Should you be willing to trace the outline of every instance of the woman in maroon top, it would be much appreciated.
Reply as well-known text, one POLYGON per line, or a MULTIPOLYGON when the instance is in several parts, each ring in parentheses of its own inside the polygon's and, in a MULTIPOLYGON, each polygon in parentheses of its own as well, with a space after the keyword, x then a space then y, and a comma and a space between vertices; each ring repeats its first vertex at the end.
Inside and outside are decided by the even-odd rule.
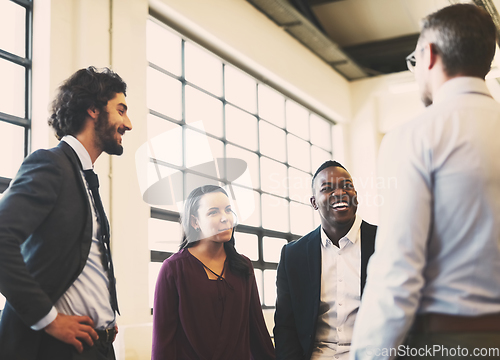
POLYGON ((157 280, 153 316, 153 337, 152 360, 275 360, 274 349, 264 321, 252 265, 249 259, 237 253, 234 247, 234 235, 235 216, 226 192, 220 186, 207 185, 193 190, 186 201, 182 222, 184 235, 179 252, 164 261, 157 280))

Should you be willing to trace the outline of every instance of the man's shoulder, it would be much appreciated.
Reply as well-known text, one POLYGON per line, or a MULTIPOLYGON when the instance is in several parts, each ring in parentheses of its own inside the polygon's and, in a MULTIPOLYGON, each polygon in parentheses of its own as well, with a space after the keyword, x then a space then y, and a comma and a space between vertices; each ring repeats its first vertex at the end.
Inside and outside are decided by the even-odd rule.
POLYGON ((52 148, 46 149, 39 149, 30 154, 24 161, 27 162, 34 161, 40 163, 46 163, 61 164, 65 162, 70 163, 72 159, 71 154, 71 150, 70 146, 65 143, 61 142, 58 146, 52 148))
POLYGON ((305 247, 312 241, 316 241, 316 240, 320 241, 320 236, 321 226, 318 226, 318 227, 302 237, 287 244, 285 246, 288 250, 289 251, 299 251, 305 247))
POLYGON ((370 242, 374 242, 376 237, 377 229, 378 227, 363 220, 360 227, 361 233, 361 241, 364 242, 368 240, 370 242))
POLYGON ((376 231, 378 227, 379 226, 366 222, 368 221, 362 220, 361 224, 361 228, 370 229, 376 231))

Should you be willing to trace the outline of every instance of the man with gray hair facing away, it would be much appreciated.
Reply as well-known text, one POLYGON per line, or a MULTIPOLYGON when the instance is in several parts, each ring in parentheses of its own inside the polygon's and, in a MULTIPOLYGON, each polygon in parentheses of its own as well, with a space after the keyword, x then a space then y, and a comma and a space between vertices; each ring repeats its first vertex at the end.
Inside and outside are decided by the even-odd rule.
POLYGON ((367 284, 354 331, 350 359, 392 359, 397 357, 416 359, 458 359, 499 358, 500 338, 500 163, 499 159, 500 106, 491 96, 484 81, 495 52, 496 28, 488 13, 473 5, 459 4, 444 8, 426 18, 415 51, 407 58, 410 70, 414 70, 423 101, 428 107, 422 115, 386 136, 380 150, 379 168, 381 177, 397 177, 397 189, 382 189, 385 202, 381 210, 375 252, 368 266, 367 284))

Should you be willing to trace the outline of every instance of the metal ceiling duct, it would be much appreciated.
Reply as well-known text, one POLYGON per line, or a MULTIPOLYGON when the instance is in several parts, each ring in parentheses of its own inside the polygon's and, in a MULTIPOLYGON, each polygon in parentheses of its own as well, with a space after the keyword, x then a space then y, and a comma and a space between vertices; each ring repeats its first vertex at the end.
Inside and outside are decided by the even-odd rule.
POLYGON ((318 56, 348 80, 354 80, 364 78, 370 76, 367 72, 352 60, 348 55, 344 53, 340 47, 321 32, 306 18, 294 8, 292 4, 287 0, 246 0, 267 16, 274 22, 318 56))

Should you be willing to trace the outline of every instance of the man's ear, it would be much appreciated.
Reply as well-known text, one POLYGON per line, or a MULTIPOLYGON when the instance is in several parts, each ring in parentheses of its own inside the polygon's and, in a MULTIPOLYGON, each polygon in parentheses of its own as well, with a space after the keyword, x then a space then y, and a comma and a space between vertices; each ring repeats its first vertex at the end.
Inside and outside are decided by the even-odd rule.
POLYGON ((311 195, 310 202, 312 206, 315 210, 318 210, 318 208, 315 197, 313 195, 312 197, 311 195))
POLYGON ((436 63, 439 56, 437 50, 436 45, 432 43, 429 43, 425 46, 429 48, 424 50, 426 50, 427 55, 426 60, 427 66, 429 70, 433 68, 436 63))
POLYGON ((99 110, 95 109, 97 108, 92 107, 90 108, 88 108, 87 111, 88 114, 92 119, 96 120, 99 114, 99 110))

